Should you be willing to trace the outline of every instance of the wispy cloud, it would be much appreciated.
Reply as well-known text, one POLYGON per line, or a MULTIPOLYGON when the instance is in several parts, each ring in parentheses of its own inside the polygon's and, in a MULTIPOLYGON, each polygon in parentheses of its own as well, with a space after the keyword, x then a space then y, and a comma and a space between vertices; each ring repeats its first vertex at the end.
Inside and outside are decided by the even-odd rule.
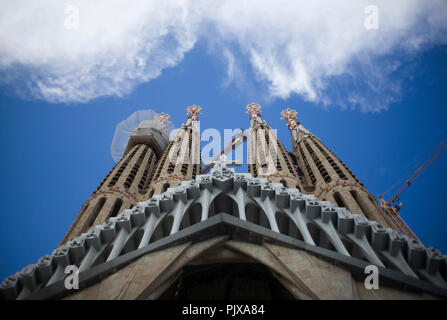
POLYGON ((227 63, 227 74, 222 76, 224 84, 235 83, 239 88, 247 76, 239 66, 249 64, 257 82, 267 88, 271 98, 286 98, 297 94, 307 100, 326 105, 337 105, 349 109, 358 108, 365 112, 385 109, 402 95, 401 71, 414 54, 438 44, 445 44, 447 40, 447 3, 442 0, 378 0, 374 3, 379 10, 379 30, 367 30, 363 24, 367 15, 364 10, 371 2, 362 0, 352 1, 262 1, 220 1, 216 2, 187 0, 179 2, 102 0, 98 1, 16 1, 2 2, 0 13, 0 74, 5 85, 20 83, 18 87, 35 97, 52 102, 85 102, 100 96, 122 96, 128 93, 137 85, 158 77, 165 68, 179 64, 187 52, 192 49, 198 39, 222 50, 211 50, 227 63), (64 10, 68 4, 79 7, 79 29, 67 30, 64 25, 67 15, 64 10))

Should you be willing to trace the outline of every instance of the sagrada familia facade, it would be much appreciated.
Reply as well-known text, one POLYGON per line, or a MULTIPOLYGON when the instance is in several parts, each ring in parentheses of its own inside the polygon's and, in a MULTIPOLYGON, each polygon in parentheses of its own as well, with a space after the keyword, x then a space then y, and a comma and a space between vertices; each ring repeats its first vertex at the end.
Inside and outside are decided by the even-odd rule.
POLYGON ((293 151, 287 150, 261 115, 259 104, 249 104, 250 127, 248 131, 248 173, 238 173, 223 160, 215 162, 210 174, 202 174, 202 165, 198 124, 201 108, 197 106, 187 107, 187 119, 171 141, 164 124, 170 117, 163 112, 153 119, 141 122, 128 141, 123 157, 107 175, 83 206, 75 220, 54 252, 5 279, 0 286, 0 292, 3 299, 164 299, 185 300, 210 299, 442 299, 447 297, 447 256, 395 230, 372 195, 351 171, 323 142, 300 123, 295 110, 287 109, 280 113, 290 131, 293 151), (75 266, 78 283, 74 288, 66 288, 66 266, 75 266), (366 285, 368 266, 374 266, 378 272, 378 284, 371 288, 366 285))

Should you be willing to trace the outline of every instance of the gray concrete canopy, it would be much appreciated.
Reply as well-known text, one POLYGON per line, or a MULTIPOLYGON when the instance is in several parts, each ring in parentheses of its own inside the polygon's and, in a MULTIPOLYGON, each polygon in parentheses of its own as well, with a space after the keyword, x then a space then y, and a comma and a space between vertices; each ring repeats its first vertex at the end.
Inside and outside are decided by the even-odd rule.
MULTIPOLYGON (((300 193, 297 189, 287 189, 282 184, 269 182, 262 178, 254 178, 249 174, 235 173, 233 169, 223 168, 213 169, 209 175, 201 175, 180 185, 124 211, 72 240, 68 244, 56 248, 51 255, 44 256, 35 264, 27 266, 17 273, 5 279, 0 286, 0 291, 5 299, 16 299, 39 298, 39 293, 61 282, 65 278, 64 270, 67 265, 72 264, 78 267, 81 275, 96 268, 113 270, 114 262, 131 263, 137 254, 142 254, 165 239, 170 239, 176 235, 184 237, 186 229, 210 221, 218 214, 231 215, 230 219, 226 218, 226 223, 240 224, 241 228, 250 228, 259 233, 264 233, 271 238, 286 237, 291 244, 301 244, 301 248, 357 267, 362 264, 373 264, 386 271, 389 278, 398 282, 413 281, 419 289, 434 292, 442 296, 447 296, 447 257, 434 248, 425 248, 422 244, 376 222, 342 208, 335 207, 329 202, 319 200, 313 196, 300 193)), ((95 275, 100 276, 96 270, 95 275)))

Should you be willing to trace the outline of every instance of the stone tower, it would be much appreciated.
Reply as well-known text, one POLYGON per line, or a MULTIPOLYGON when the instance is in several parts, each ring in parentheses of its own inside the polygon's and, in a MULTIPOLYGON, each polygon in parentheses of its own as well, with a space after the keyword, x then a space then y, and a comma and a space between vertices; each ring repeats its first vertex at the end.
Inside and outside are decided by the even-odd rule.
POLYGON ((123 210, 133 207, 136 203, 146 200, 149 196, 149 185, 156 166, 164 151, 169 142, 169 133, 165 128, 164 122, 170 118, 167 114, 161 113, 152 120, 146 120, 141 123, 132 134, 128 142, 122 158, 106 176, 89 198, 83 205, 78 215, 61 242, 63 244, 94 226, 102 223, 111 217, 113 217, 123 210))
POLYGON ((163 156, 159 162, 155 171, 151 185, 149 195, 159 194, 170 188, 176 187, 183 181, 194 179, 200 172, 201 166, 200 143, 200 137, 198 117, 202 108, 194 105, 187 108, 187 121, 178 130, 174 139, 169 143, 163 156))
POLYGON ((374 197, 365 187, 346 165, 328 148, 322 142, 319 138, 303 127, 297 119, 297 113, 295 110, 287 109, 282 111, 281 115, 283 120, 287 120, 287 126, 291 133, 292 144, 298 166, 301 170, 303 189, 305 193, 312 194, 324 201, 329 201, 337 207, 344 207, 355 213, 360 213, 368 218, 379 222, 389 227, 393 225, 384 216, 374 197))
POLYGON ((271 127, 261 117, 260 111, 261 107, 253 102, 246 107, 248 115, 250 113, 250 127, 248 137, 248 169, 250 174, 254 177, 258 177, 267 178, 269 182, 281 183, 288 188, 295 188, 302 191, 303 187, 299 179, 298 172, 290 158, 288 153, 281 142, 274 133, 271 127))
MULTIPOLYGON (((324 146, 321 141, 300 125, 293 110, 285 110, 282 115, 288 122, 300 171, 294 165, 289 155, 266 122, 260 118, 260 106, 251 103, 247 108, 251 121, 248 146, 250 155, 249 173, 237 173, 221 157, 208 174, 200 174, 200 144, 198 122, 200 107, 188 107, 188 118, 168 146, 167 133, 154 123, 143 122, 131 138, 123 158, 104 181, 103 186, 112 181, 144 199, 137 203, 130 201, 120 207, 117 216, 103 206, 93 217, 93 224, 85 230, 86 221, 92 214, 80 215, 71 231, 75 237, 3 281, 0 285, 0 296, 4 299, 136 299, 203 300, 270 299, 447 299, 447 257, 435 248, 425 248, 423 244, 377 222, 372 209, 361 211, 369 194, 344 164, 324 146), (378 269, 380 287, 375 289, 366 286, 367 269, 372 265, 378 269), (66 266, 77 269, 78 287, 67 286, 66 266), (149 150, 159 161, 151 183, 143 179, 145 168, 153 172, 154 160, 149 161, 149 150)), ((120 197, 120 192, 111 190, 107 195, 120 197)))

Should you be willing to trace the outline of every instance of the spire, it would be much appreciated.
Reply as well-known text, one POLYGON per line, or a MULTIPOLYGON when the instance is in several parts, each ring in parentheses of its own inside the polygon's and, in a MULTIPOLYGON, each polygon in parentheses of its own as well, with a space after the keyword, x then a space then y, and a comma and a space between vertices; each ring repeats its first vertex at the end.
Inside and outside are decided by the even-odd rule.
POLYGON ((301 125, 297 118, 298 113, 295 110, 288 108, 281 112, 281 116, 282 116, 281 120, 286 120, 287 124, 286 125, 291 132, 294 142, 295 142, 301 139, 307 135, 311 135, 311 133, 301 125))
POLYGON ((266 124, 267 123, 263 120, 262 120, 260 112, 261 108, 261 106, 255 103, 249 103, 246 108, 247 112, 245 113, 250 114, 251 127, 256 127, 260 125, 266 124))
POLYGON ((286 126, 291 132, 294 141, 298 141, 298 125, 300 124, 297 118, 298 113, 294 110, 287 108, 281 112, 281 120, 286 120, 287 122, 286 126))

